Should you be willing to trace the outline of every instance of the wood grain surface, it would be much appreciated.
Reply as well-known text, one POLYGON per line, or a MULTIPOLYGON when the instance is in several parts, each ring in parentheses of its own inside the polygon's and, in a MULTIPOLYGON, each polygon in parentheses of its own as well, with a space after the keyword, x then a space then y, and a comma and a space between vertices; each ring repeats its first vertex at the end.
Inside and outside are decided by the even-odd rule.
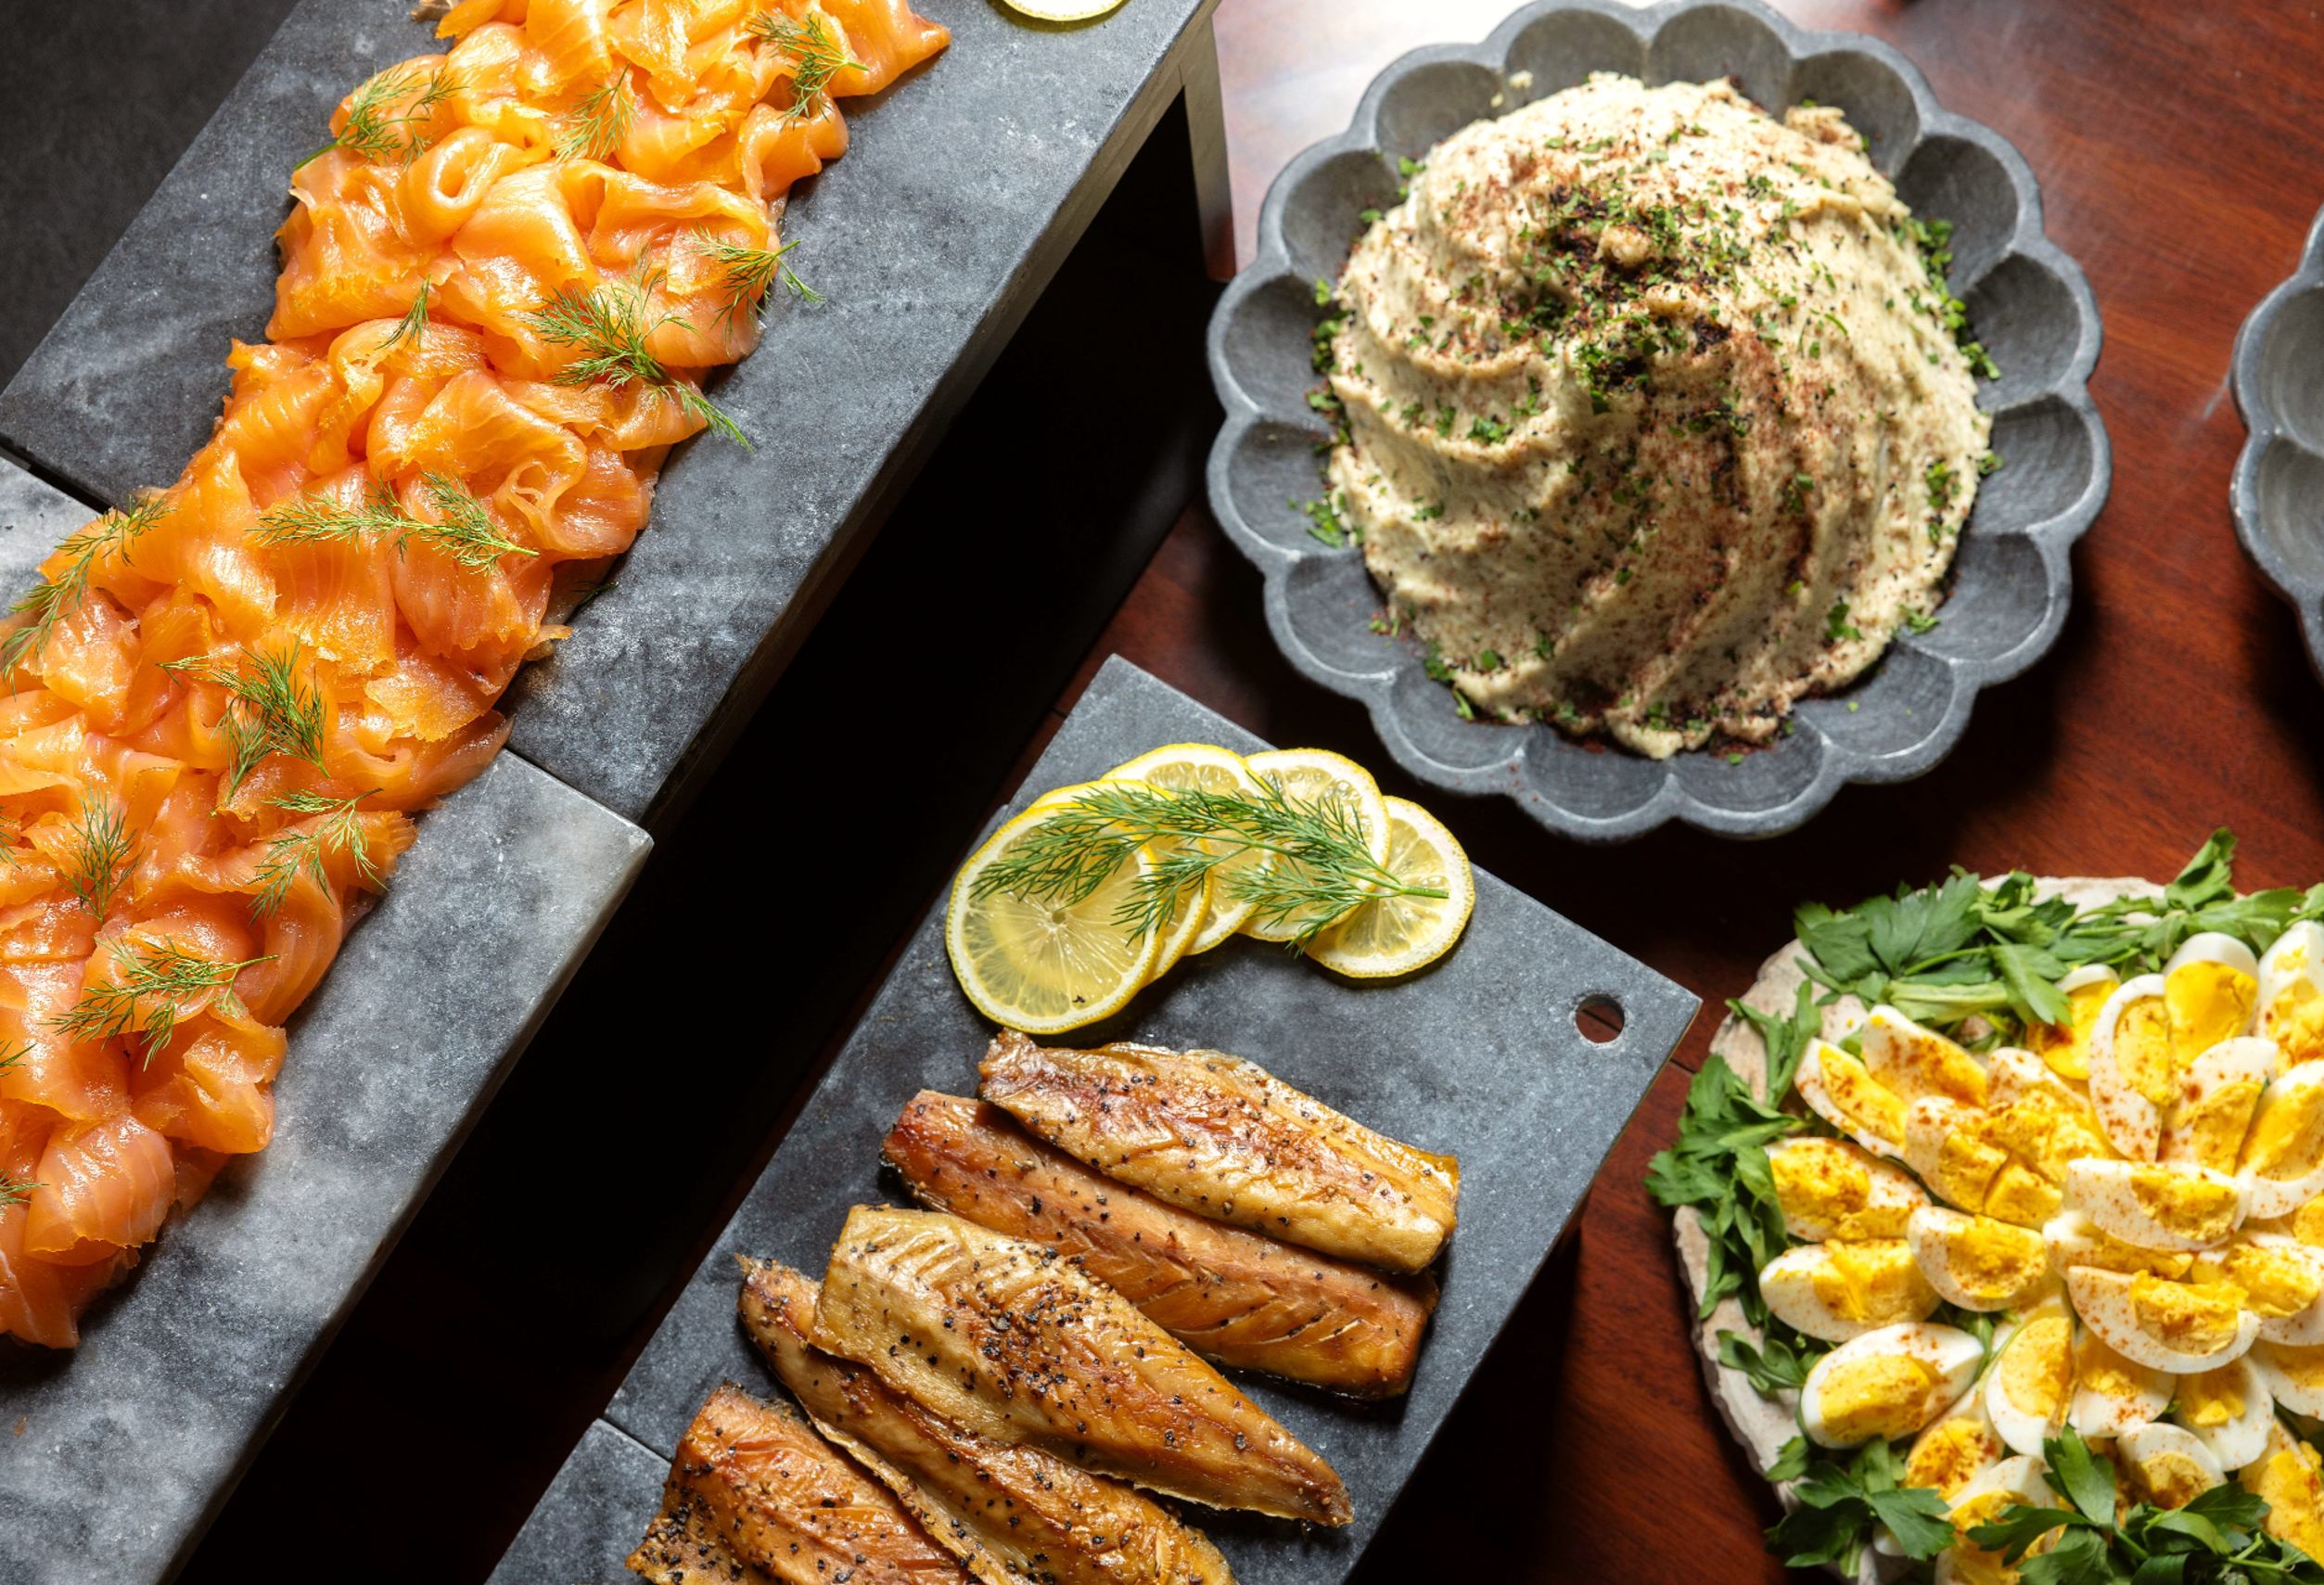
MULTIPOLYGON (((1749 845, 1670 828, 1619 849, 1585 849, 1549 837, 1511 806, 1419 788, 1393 770, 1360 709, 1297 678, 1265 633, 1258 579, 1199 507, 1180 521, 1090 658, 1117 651, 1273 741, 1333 747, 1384 770, 1383 784, 1439 812, 1479 862, 1717 1003, 1743 990, 1801 897, 1843 901, 1962 866, 2168 876, 2215 824, 2237 830, 2246 886, 2324 880, 2324 702, 2290 617, 2239 552, 2228 515, 2228 479, 2244 433, 2226 382, 2240 320, 2288 272, 2324 193, 2319 7, 2264 0, 1815 2, 1780 6, 1803 25, 1872 32, 1915 59, 1944 103, 2012 139, 2042 182, 2049 234, 2088 271, 2107 327, 2093 390, 2114 445, 2111 504, 2076 552, 2074 610, 2057 647, 2032 673, 1984 695, 1959 748, 1926 778, 1899 787, 1852 786, 1802 832, 1749 845)), ((1362 1579, 1725 1581, 1783 1578, 1759 1545, 1775 1503, 1716 1425, 1689 1349, 1666 1221, 1639 1187, 1649 1154, 1673 1133, 1685 1082, 1717 1022, 1709 1010, 1605 1167, 1573 1246, 1531 1297, 1374 1549, 1362 1579)), ((1342 129, 1370 77, 1408 47, 1483 35, 1508 11, 1500 0, 1230 0, 1217 21, 1241 255, 1269 180, 1302 147, 1342 129)))

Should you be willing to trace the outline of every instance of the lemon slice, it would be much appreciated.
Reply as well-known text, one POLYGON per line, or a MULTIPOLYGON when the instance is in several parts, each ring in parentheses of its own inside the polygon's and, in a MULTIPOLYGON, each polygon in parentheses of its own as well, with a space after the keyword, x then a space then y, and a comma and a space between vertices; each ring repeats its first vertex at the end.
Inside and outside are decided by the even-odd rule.
MULTIPOLYGON (((1199 790, 1218 794, 1258 794, 1261 789, 1241 756, 1213 745, 1176 744, 1151 750, 1106 773, 1106 779, 1136 779, 1166 791, 1199 790)), ((1267 854, 1247 850, 1219 863, 1210 874, 1205 911, 1183 955, 1208 952, 1234 935, 1251 914, 1257 903, 1239 897, 1231 876, 1266 864, 1267 854)))
MULTIPOLYGON (((1308 801, 1322 800, 1337 788, 1353 805, 1373 859, 1384 863, 1387 855, 1388 820, 1384 799, 1369 771, 1345 757, 1324 749, 1277 749, 1248 757, 1245 763, 1254 775, 1280 785, 1288 797, 1308 801)), ((1254 916, 1241 927, 1244 934, 1272 941, 1291 941, 1301 935, 1313 920, 1296 914, 1286 919, 1270 920, 1254 916)), ((1291 861, 1277 859, 1276 863, 1289 866, 1291 861)))
POLYGON ((1037 1035, 1061 1032, 1100 1020, 1124 1007, 1151 977, 1164 941, 1157 932, 1132 939, 1116 921, 1116 914, 1152 866, 1152 857, 1141 847, 1081 902, 1022 898, 997 891, 980 899, 974 895, 977 876, 1009 855, 1059 800, 1052 797, 1006 824, 966 863, 956 876, 946 916, 946 946, 957 978, 974 1004, 994 1022, 1037 1035))
POLYGON ((1051 22, 1069 22, 1088 20, 1106 15, 1118 7, 1124 0, 1004 0, 1010 8, 1028 18, 1051 22))
POLYGON ((1386 867, 1399 881, 1445 890, 1445 898, 1388 897, 1365 903, 1308 942, 1308 956, 1343 975, 1362 979, 1408 974, 1441 957, 1461 937, 1475 902, 1474 878, 1465 854, 1449 831, 1428 812, 1407 800, 1389 797, 1385 802, 1389 838, 1386 867))

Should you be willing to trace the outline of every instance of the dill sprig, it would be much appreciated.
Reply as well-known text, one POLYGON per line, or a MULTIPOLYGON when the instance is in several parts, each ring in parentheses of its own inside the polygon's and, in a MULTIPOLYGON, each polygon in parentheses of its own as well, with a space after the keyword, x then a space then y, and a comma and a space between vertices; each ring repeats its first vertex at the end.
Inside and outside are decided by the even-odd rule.
POLYGON ((778 279, 803 302, 820 302, 824 299, 803 281, 786 261, 786 255, 799 244, 796 240, 773 249, 755 248, 722 238, 704 229, 696 232, 701 249, 721 265, 727 300, 719 320, 722 324, 740 309, 760 309, 769 291, 778 279))
POLYGON ((749 449, 749 441, 733 419, 693 386, 674 377, 648 347, 648 338, 660 325, 677 322, 678 315, 666 315, 651 324, 645 324, 643 310, 660 276, 644 274, 631 281, 605 284, 586 292, 569 285, 559 289, 543 307, 521 317, 548 344, 577 348, 582 353, 555 376, 555 383, 578 386, 600 381, 617 390, 634 384, 646 386, 673 400, 715 432, 749 449))
POLYGON ((356 90, 349 101, 347 121, 332 141, 300 161, 300 167, 337 148, 346 148, 372 161, 395 158, 408 164, 428 147, 428 140, 414 129, 429 119, 435 107, 460 88, 459 81, 441 66, 422 83, 417 67, 407 62, 374 76, 356 90))
POLYGON ((37 1182, 28 1181, 19 1182, 0 1173, 0 1211, 25 1203, 31 1195, 44 1185, 37 1182))
POLYGON ((106 1039, 138 1032, 145 1037, 144 1064, 167 1046, 189 1001, 214 991, 213 1004, 238 1016, 244 1008, 230 988, 239 971, 272 960, 272 954, 236 962, 216 962, 184 952, 171 938, 141 948, 118 939, 109 945, 118 978, 88 989, 71 1009, 46 1021, 76 1041, 106 1039))
POLYGON ((295 641, 281 653, 242 651, 245 666, 205 656, 159 662, 163 671, 209 682, 224 689, 230 700, 222 722, 232 758, 228 784, 221 803, 230 803, 258 763, 278 753, 303 761, 327 775, 323 748, 326 714, 322 696, 298 673, 299 645, 295 641))
POLYGON ((27 660, 37 657, 58 624, 79 610, 86 598, 96 567, 108 553, 118 551, 126 564, 130 546, 172 510, 167 501, 158 497, 127 509, 109 512, 64 541, 58 550, 71 559, 58 574, 18 596, 9 607, 9 615, 28 615, 32 620, 11 632, 0 645, 0 674, 7 675, 13 692, 15 671, 27 660))
POLYGON ((308 496, 277 505, 261 513, 253 537, 266 545, 354 542, 367 535, 392 535, 399 554, 414 536, 432 543, 472 571, 489 568, 503 555, 538 556, 537 549, 518 543, 504 535, 482 503, 449 475, 431 473, 423 477, 421 492, 441 517, 433 521, 406 514, 394 495, 383 483, 376 483, 362 505, 351 507, 323 497, 308 496))
POLYGON ((415 351, 424 349, 426 330, 429 323, 428 309, 432 284, 423 278, 415 300, 401 319, 395 330, 380 342, 372 356, 382 357, 407 340, 412 342, 415 351))
POLYGON ((777 13, 763 11, 755 14, 747 25, 749 32, 770 43, 791 62, 794 99, 785 116, 796 119, 805 116, 839 70, 850 69, 862 70, 862 64, 850 57, 843 40, 834 36, 824 16, 815 12, 798 21, 777 13))
POLYGON ((625 67, 584 96, 563 116, 564 129, 555 148, 560 160, 582 159, 602 161, 611 159, 630 128, 635 109, 625 67))
POLYGON ((83 793, 70 844, 64 854, 64 880, 77 900, 102 924, 115 898, 126 883, 139 856, 140 845, 120 805, 83 793))
POLYGON ((1408 884, 1373 856, 1355 799, 1336 789, 1318 798, 1294 797, 1275 780, 1263 778, 1258 794, 1160 789, 1130 782, 1094 784, 1032 827, 1003 858, 978 874, 971 888, 978 900, 1002 892, 1029 900, 1051 899, 1071 905, 1085 901, 1140 849, 1153 843, 1163 851, 1117 908, 1114 921, 1134 939, 1165 927, 1219 865, 1245 852, 1266 853, 1284 862, 1237 867, 1223 876, 1231 896, 1256 903, 1256 915, 1273 926, 1297 925, 1295 945, 1302 945, 1360 904, 1389 897, 1443 898, 1444 888, 1408 884))
POLYGON ((9 1049, 0 1049, 0 1073, 17 1067, 31 1055, 33 1049, 30 1042, 19 1042, 9 1049))
POLYGON ((327 891, 330 880, 324 862, 330 851, 341 849, 349 853, 364 885, 374 890, 383 889, 384 882, 370 855, 367 837, 360 815, 359 805, 377 788, 340 799, 305 789, 272 798, 274 806, 302 816, 321 817, 296 829, 287 828, 269 839, 268 851, 255 876, 262 883, 252 901, 252 916, 262 918, 278 911, 303 868, 327 891))

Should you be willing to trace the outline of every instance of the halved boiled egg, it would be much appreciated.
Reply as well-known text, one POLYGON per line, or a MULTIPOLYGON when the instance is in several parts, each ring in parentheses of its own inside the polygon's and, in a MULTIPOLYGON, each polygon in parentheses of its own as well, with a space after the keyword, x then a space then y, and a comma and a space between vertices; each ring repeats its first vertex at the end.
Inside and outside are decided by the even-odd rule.
POLYGON ((2076 1335, 2074 1361, 2074 1393, 2067 1421, 2085 1438, 2119 1436, 2123 1431, 2156 1419, 2165 1411, 2173 1394, 2170 1375, 2121 1355, 2087 1325, 2076 1335))
POLYGON ((2204 1442, 2181 1426, 2157 1422, 2125 1432, 2116 1445, 2116 1465, 2134 1493, 2144 1501, 2165 1509, 2180 1508, 2205 1491, 2224 1484, 2226 1475, 2218 1460, 2204 1442))
POLYGON ((2111 1236, 2082 1210, 2067 1210, 2051 1219, 2043 1228, 2045 1243, 2052 1266, 2062 1272, 2073 1266, 2088 1266, 2125 1272, 2145 1272, 2174 1278, 2185 1276, 2195 1259, 2190 1253, 2146 1249, 2111 1236))
POLYGON ((2065 1272, 2068 1296, 2084 1323, 2110 1348, 2134 1362, 2174 1374, 2190 1374, 2225 1364, 2247 1352, 2257 1336, 2259 1318, 2241 1307, 2242 1292, 2230 1285, 2177 1282, 2146 1273, 2125 1273, 2075 1266, 2065 1272))
POLYGON ((2068 1171, 2066 1193, 2075 1207, 2113 1237, 2145 1248, 2194 1251, 2220 1244, 2242 1222, 2245 1191, 2236 1178, 2203 1167, 2088 1158, 2073 1163, 2068 1171))
POLYGON ((2269 1534, 2294 1544, 2313 1558, 2324 1558, 2324 1476, 2320 1476, 2318 1452, 2293 1436, 2281 1424, 2271 1424, 2264 1453, 2242 1470, 2239 1483, 2270 1505, 2263 1524, 2269 1534))
POLYGON ((1970 1482, 2007 1456, 2009 1450, 1988 1414, 1986 1389, 1973 1390, 1918 1435, 1908 1456, 1901 1485, 1934 1488, 1949 1500, 1970 1482))
POLYGON ((2324 926, 2303 920, 2290 927, 2259 960, 2254 1032, 2276 1042, 2287 1067, 2324 1058, 2324 926))
POLYGON ((2259 1317, 2258 1336, 2271 1342, 2297 1345, 2324 1344, 2324 1252, 2280 1234, 2246 1234, 2222 1247, 2196 1256, 2190 1280, 2205 1284, 2229 1284, 2242 1291, 2244 1308, 2259 1317))
POLYGON ((2218 932, 2202 932, 2189 938, 2166 962, 2163 975, 2173 1041, 2182 1067, 2190 1056, 2249 1030, 2257 994, 2258 964, 2251 949, 2237 938, 2218 932))
POLYGON ((2157 1154, 2164 1109, 2177 1099, 2177 1081, 2164 976, 2147 974, 2118 984, 2100 1012, 2088 1042, 2088 1085, 2093 1110, 2109 1142, 2123 1157, 2151 1161, 2157 1154))
POLYGON ((1868 1073, 1886 1089, 1909 1101, 1937 1095, 1970 1106, 1985 1106, 1989 1081, 1985 1067, 1974 1055, 1949 1039, 1914 1022, 1889 1005, 1873 1007, 1855 1035, 1868 1073))
POLYGON ((1934 1095, 1914 1100, 1905 1110, 1901 1157, 1940 1199, 1967 1211, 1982 1210, 1998 1174, 2009 1163, 2009 1152, 1989 1139, 1989 1118, 1984 1110, 1934 1095))
POLYGON ((1794 1077, 1794 1088, 1812 1110, 1838 1131, 1873 1154, 1892 1159, 1899 1158, 1904 1136, 1905 1101, 1873 1080, 1861 1062, 1832 1043, 1818 1039, 1810 1042, 1794 1077))
POLYGON ((1913 1259, 1934 1291, 1962 1309, 1982 1312, 2023 1308, 2054 1285, 2042 1233, 1986 1216, 1973 1216, 1942 1207, 1928 1206, 1912 1212, 1907 1233, 1913 1259))
POLYGON ((2324 1346, 2297 1346, 2267 1342, 2255 1343, 2250 1356, 2276 1403, 2297 1413, 2311 1416, 2324 1416, 2324 1346))
POLYGON ((2164 1162, 2200 1166, 2232 1173, 2262 1093, 2278 1070, 2278 1053, 2272 1042, 2241 1035, 2219 1042, 2201 1053, 2183 1073, 2179 1100, 2167 1111, 2159 1142, 2158 1157, 2164 1162))
MULTIPOLYGON (((2001 1553, 1977 1548, 1967 1537, 1977 1526, 1994 1522, 2013 1506, 2045 1507, 2058 1505, 2043 1476, 2040 1458, 2022 1455, 1998 1463, 1967 1485, 1950 1502, 1949 1518, 1956 1532, 1956 1540, 1938 1554, 1933 1573, 1936 1585, 2006 1585, 2019 1578, 2017 1569, 2003 1563, 2001 1553)), ((2057 1539, 2055 1533, 2044 1537, 2028 1550, 2031 1556, 2049 1551, 2057 1539)))
POLYGON ((2075 1388, 2075 1356, 2072 1318, 2062 1302, 2051 1299, 2029 1313, 2000 1343, 1977 1397, 1997 1437, 2013 1452, 2040 1455, 2044 1439, 2057 1434, 2071 1408, 2075 1388))
POLYGON ((1802 1387, 1799 1420, 1810 1440, 1826 1448, 1854 1447, 1878 1437, 1894 1439, 1919 1432, 1960 1397, 1971 1384, 1983 1353, 1977 1338, 1960 1329, 1923 1322, 1884 1327, 1840 1344, 1812 1367, 1802 1387))
POLYGON ((1804 1135, 1773 1143, 1766 1148, 1787 1232, 1794 1237, 1811 1242, 1903 1237, 1911 1210, 1930 1202, 1926 1192, 1907 1172, 1847 1141, 1804 1135))
POLYGON ((2238 1160, 2238 1173, 2244 1185, 2250 1215, 2271 1217, 2292 1214, 2324 1190, 2324 1065, 2305 1063, 2284 1073, 2263 1092, 2238 1160))
POLYGON ((2223 1366, 2178 1378, 2170 1411, 2171 1418, 2201 1438, 2222 1468, 2230 1471, 2241 1468, 2260 1455, 2275 1420, 2273 1398, 2251 1354, 2223 1366))
POLYGON ((2303 1203, 2298 1209, 2288 1215, 2271 1217, 2247 1216, 2245 1231, 2281 1233, 2304 1244, 2324 1247, 2324 1196, 2303 1203))
POLYGON ((2101 1010, 2120 982, 2116 971, 2103 965, 2088 965, 2074 970, 2058 982, 2058 989, 2067 994, 2071 1010, 2066 1023, 2056 1026, 2033 1025, 2025 1032, 2028 1045, 2052 1072, 2063 1079, 2079 1082, 2088 1076, 2088 1044, 2101 1010))
POLYGON ((1804 1334, 1826 1341, 1842 1342, 1884 1326, 1925 1319, 1935 1310, 1938 1296, 1916 1262, 1916 1252, 1903 1238, 1804 1244, 1775 1257, 1759 1273, 1759 1291, 1772 1314, 1804 1334))

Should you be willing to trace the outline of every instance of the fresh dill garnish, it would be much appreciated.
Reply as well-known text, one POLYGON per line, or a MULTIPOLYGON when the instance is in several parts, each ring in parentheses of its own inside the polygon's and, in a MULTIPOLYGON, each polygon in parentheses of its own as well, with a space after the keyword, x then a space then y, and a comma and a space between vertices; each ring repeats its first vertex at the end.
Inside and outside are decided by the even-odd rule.
POLYGON ((102 923, 120 890, 125 885, 138 857, 139 844, 121 807, 84 793, 70 844, 64 854, 64 880, 75 897, 102 923))
POLYGON ((636 109, 630 89, 626 67, 581 97, 563 118, 565 126, 555 148, 560 160, 583 159, 603 161, 612 158, 628 131, 636 109))
POLYGON ((836 74, 846 69, 862 70, 862 64, 850 57, 843 39, 835 37, 823 16, 812 12, 801 21, 773 12, 760 11, 747 24, 749 32, 773 44, 793 65, 794 101, 785 115, 794 119, 805 116, 836 74))
POLYGON ((799 244, 796 240, 773 249, 755 248, 722 238, 704 229, 696 233, 701 249, 722 267, 721 283, 728 296, 719 319, 721 324, 739 310, 762 308, 766 296, 777 279, 803 302, 822 302, 823 297, 804 282, 788 263, 785 256, 799 244))
POLYGON ((58 624, 80 609, 87 595, 93 572, 106 554, 118 551, 126 564, 130 546, 171 511, 169 503, 157 497, 125 510, 110 511, 64 541, 58 552, 70 559, 58 574, 18 596, 9 607, 9 615, 28 615, 32 620, 0 641, 0 673, 8 676, 12 692, 16 670, 29 659, 35 659, 58 624))
POLYGON ((1223 872, 1230 896, 1257 904, 1255 916, 1274 927, 1296 926, 1294 946, 1301 944, 1361 903, 1390 897, 1442 898, 1445 889, 1407 883, 1373 857, 1355 800, 1337 791, 1315 799, 1290 795, 1274 780, 1265 778, 1258 794, 1158 789, 1131 783, 1095 783, 1037 824, 1001 859, 976 876, 971 895, 980 900, 1001 892, 1029 900, 1053 899, 1072 906, 1087 900, 1141 848, 1152 843, 1161 854, 1117 907, 1114 922, 1135 939, 1164 927, 1220 864, 1249 851, 1274 855, 1275 863, 1244 865, 1223 872))
POLYGON ((19 1042, 11 1048, 0 1050, 0 1073, 18 1067, 32 1055, 33 1047, 28 1042, 19 1042))
POLYGON ((204 655, 158 663, 166 671, 211 683, 228 693, 228 707, 221 722, 233 758, 222 803, 230 803, 259 762, 276 753, 304 761, 327 775, 323 751, 326 709, 320 694, 298 674, 299 646, 295 641, 282 652, 242 653, 243 665, 204 655))
POLYGON ((672 375, 648 347, 648 338, 658 326, 677 321, 671 314, 648 325, 642 309, 660 277, 642 275, 633 280, 606 284, 587 292, 570 285, 562 288, 539 309, 521 315, 527 325, 548 344, 577 348, 582 353, 555 377, 556 383, 574 386, 601 382, 618 390, 634 383, 648 387, 671 399, 718 434, 749 449, 749 441, 734 420, 696 388, 672 375))
POLYGON ((22 1204, 36 1191, 45 1185, 34 1181, 19 1182, 0 1173, 0 1210, 22 1204))
POLYGON ((257 873, 260 888, 252 899, 252 915, 261 918, 278 911, 303 868, 326 890, 330 882, 325 862, 330 850, 346 850, 364 885, 374 890, 383 889, 384 882, 371 857, 358 806, 377 789, 341 799, 301 789, 269 799, 274 806, 298 815, 320 818, 295 829, 287 827, 269 838, 268 850, 257 873))
POLYGON ((431 118, 434 108, 462 86, 446 69, 440 67, 422 83, 417 66, 406 63, 374 76, 358 88, 349 100, 347 120, 332 141, 300 161, 300 167, 335 149, 345 148, 373 161, 396 158, 408 164, 428 147, 428 140, 415 129, 431 118))
POLYGON ((411 341, 415 352, 424 347, 426 330, 428 325, 428 307, 431 291, 431 284, 423 277, 414 301, 404 313, 394 331, 382 340, 373 353, 374 358, 382 357, 407 340, 411 341))
POLYGON ((429 473, 422 478, 422 494, 440 516, 436 521, 410 516, 385 484, 376 483, 362 506, 349 507, 322 497, 309 496, 277 505, 261 513, 253 538, 271 545, 354 542, 367 535, 392 536, 399 554, 415 536, 432 544, 473 571, 492 567, 502 555, 537 556, 538 551, 504 536, 483 504, 448 474, 429 473))
POLYGON ((46 1021, 76 1041, 96 1041, 138 1033, 144 1037, 144 1063, 167 1047, 189 1001, 214 991, 212 1003, 237 1016, 244 1009, 230 987, 239 971, 272 960, 273 954, 235 962, 215 962, 183 951, 171 938, 141 946, 117 939, 109 944, 109 954, 117 975, 109 981, 89 987, 72 1008, 46 1021))

